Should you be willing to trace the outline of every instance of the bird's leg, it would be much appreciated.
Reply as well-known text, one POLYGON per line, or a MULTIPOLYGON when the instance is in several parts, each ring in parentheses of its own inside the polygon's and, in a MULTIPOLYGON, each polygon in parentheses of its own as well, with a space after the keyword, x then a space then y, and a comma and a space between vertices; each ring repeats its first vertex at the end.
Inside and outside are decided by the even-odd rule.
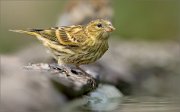
POLYGON ((49 65, 54 69, 57 69, 58 71, 66 73, 67 76, 69 73, 69 69, 68 71, 69 67, 65 64, 64 64, 60 61, 58 59, 58 64, 53 64, 49 65))
POLYGON ((58 63, 59 68, 61 68, 63 72, 65 72, 67 75, 71 73, 76 74, 78 74, 82 72, 80 68, 79 70, 75 65, 69 64, 67 64, 63 63, 59 58, 58 63))
POLYGON ((83 73, 84 74, 89 74, 87 73, 83 70, 83 69, 78 66, 80 65, 75 65, 67 64, 63 63, 59 58, 58 60, 58 66, 54 69, 60 69, 61 71, 66 73, 67 75, 71 73, 75 74, 79 74, 83 73))
POLYGON ((80 69, 79 65, 76 65, 76 69, 77 68, 83 72, 85 74, 89 74, 81 68, 80 69))

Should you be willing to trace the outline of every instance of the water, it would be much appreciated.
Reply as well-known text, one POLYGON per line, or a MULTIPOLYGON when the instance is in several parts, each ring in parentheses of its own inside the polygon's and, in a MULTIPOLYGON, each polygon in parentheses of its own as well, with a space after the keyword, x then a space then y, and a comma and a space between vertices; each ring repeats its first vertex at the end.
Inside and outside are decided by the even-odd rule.
POLYGON ((89 95, 79 99, 77 99, 67 104, 65 107, 61 108, 60 112, 180 112, 180 98, 176 97, 160 97, 144 96, 138 97, 140 96, 130 96, 132 97, 123 96, 120 91, 115 88, 115 87, 108 85, 100 85, 97 90, 93 92, 89 95))
POLYGON ((178 98, 157 97, 149 97, 146 96, 142 97, 126 97, 113 99, 109 99, 109 100, 105 102, 101 100, 97 99, 90 99, 95 101, 92 103, 87 97, 80 99, 75 100, 66 105, 65 107, 61 109, 61 112, 180 112, 180 99, 178 98))

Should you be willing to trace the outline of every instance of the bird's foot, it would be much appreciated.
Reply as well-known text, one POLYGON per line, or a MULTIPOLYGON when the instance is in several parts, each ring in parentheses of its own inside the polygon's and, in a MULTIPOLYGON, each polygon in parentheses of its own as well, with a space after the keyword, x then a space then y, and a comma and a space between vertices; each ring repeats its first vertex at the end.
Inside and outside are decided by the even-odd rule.
POLYGON ((62 65, 57 64, 54 63, 49 65, 52 69, 58 70, 58 72, 66 72, 65 67, 62 65))
POLYGON ((54 69, 58 70, 60 72, 64 72, 68 77, 68 75, 73 73, 74 74, 78 75, 83 74, 87 74, 84 70, 79 67, 75 66, 76 65, 64 64, 51 64, 50 67, 52 67, 54 69))

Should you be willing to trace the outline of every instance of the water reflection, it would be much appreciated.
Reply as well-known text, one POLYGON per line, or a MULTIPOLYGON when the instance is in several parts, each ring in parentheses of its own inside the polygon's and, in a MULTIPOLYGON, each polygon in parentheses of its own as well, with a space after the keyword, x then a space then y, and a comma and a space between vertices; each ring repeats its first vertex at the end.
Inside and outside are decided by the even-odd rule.
POLYGON ((179 98, 161 97, 138 97, 132 98, 134 97, 128 97, 130 98, 125 98, 125 99, 121 106, 122 106, 121 111, 122 112, 179 112, 180 110, 180 106, 179 108, 180 102, 179 98))

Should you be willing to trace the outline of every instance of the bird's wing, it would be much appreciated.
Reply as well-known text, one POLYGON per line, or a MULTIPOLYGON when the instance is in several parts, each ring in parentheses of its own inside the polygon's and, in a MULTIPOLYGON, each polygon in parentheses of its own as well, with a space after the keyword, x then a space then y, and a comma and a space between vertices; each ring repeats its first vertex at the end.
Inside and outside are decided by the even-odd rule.
POLYGON ((60 44, 70 46, 68 45, 73 46, 80 46, 82 42, 84 42, 86 38, 86 36, 84 32, 84 28, 82 26, 78 25, 77 26, 73 25, 75 26, 59 27, 55 27, 47 29, 30 29, 26 31, 22 30, 10 30, 12 31, 21 33, 25 33, 36 36, 37 37, 41 36, 41 37, 46 39, 60 44))
POLYGON ((81 43, 85 41, 87 37, 85 33, 84 32, 84 28, 82 26, 78 25, 75 26, 63 27, 62 27, 57 30, 56 31, 56 35, 61 44, 68 45, 73 45, 73 44, 77 45, 81 45, 81 43))

